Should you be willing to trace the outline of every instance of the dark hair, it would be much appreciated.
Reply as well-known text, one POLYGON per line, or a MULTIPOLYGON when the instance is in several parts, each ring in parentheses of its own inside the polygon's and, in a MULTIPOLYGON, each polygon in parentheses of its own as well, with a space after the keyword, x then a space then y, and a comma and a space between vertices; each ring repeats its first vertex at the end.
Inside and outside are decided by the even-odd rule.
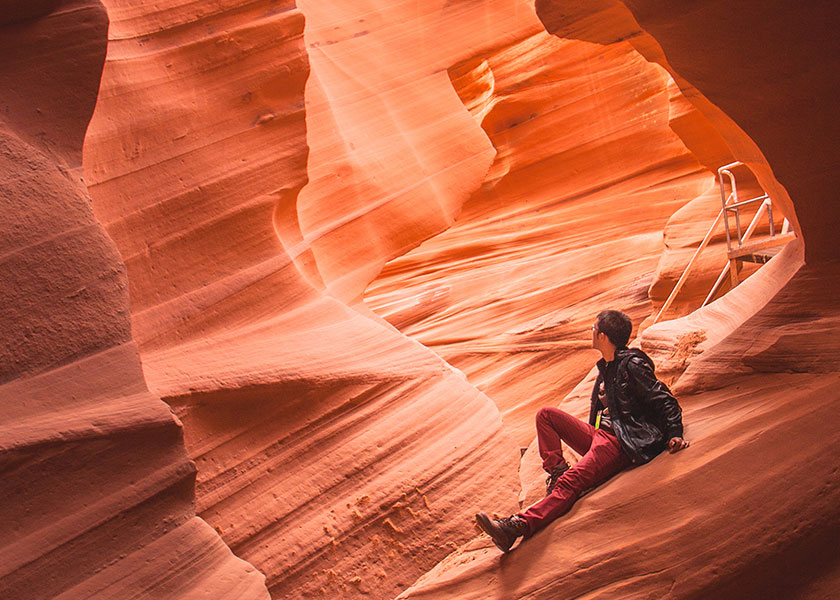
POLYGON ((632 322, 630 318, 626 313, 616 310, 605 310, 598 314, 596 321, 596 326, 598 331, 605 334, 613 345, 619 348, 626 347, 632 331, 632 322))

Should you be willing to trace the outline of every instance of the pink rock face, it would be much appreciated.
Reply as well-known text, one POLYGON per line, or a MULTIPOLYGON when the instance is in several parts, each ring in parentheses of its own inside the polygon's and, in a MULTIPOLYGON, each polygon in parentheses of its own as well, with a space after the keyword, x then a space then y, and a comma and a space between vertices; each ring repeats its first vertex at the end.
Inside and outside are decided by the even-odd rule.
POLYGON ((837 86, 834 6, 706 0, 686 7, 657 0, 466 0, 399 3, 391 0, 103 1, 71 0, 4 7, 0 25, 0 193, 4 300, 0 314, 0 446, 3 468, 0 598, 450 598, 669 597, 678 598, 835 597, 840 587, 836 542, 840 530, 837 427, 838 273, 832 231, 837 86), (476 510, 509 514, 538 497, 543 480, 532 425, 537 408, 553 404, 584 417, 593 376, 589 327, 598 311, 609 306, 630 312, 644 347, 683 403, 691 449, 623 473, 584 498, 572 511, 504 558, 471 524, 476 510), (792 222, 800 239, 713 304, 696 311, 723 259, 723 236, 716 239, 665 321, 648 327, 720 204, 713 171, 737 157, 792 222))
MULTIPOLYGON (((367 290, 366 303, 404 332, 431 347, 460 369, 498 404, 507 425, 523 447, 534 437, 533 418, 539 407, 556 404, 589 371, 596 355, 588 351, 590 327, 599 310, 609 306, 624 309, 639 323, 652 311, 647 292, 662 251, 662 231, 668 217, 691 200, 718 193, 712 176, 674 133, 673 121, 690 122, 695 136, 712 129, 681 96, 665 70, 644 60, 626 41, 609 45, 559 39, 539 30, 509 46, 466 60, 449 70, 453 85, 495 148, 497 156, 480 189, 471 196, 452 228, 389 264, 367 290)), ((662 282, 670 292, 675 280, 662 282)))
POLYGON ((182 430, 164 403, 147 391, 130 328, 126 271, 110 238, 94 217, 81 175, 81 140, 94 105, 106 44, 107 19, 101 4, 84 0, 19 9, 0 26, 0 50, 5 58, 0 76, 0 197, 3 217, 0 233, 3 305, 0 311, 0 447, 2 479, 0 533, 0 597, 13 599, 155 597, 268 598, 263 577, 251 566, 235 557, 208 524, 194 515, 194 469, 183 447, 182 430))
MULTIPOLYGON (((215 528, 235 553, 261 569, 274 598, 297 598, 310 593, 395 595, 474 532, 464 527, 474 510, 470 500, 483 490, 500 505, 515 508, 518 451, 503 431, 495 405, 432 352, 405 337, 361 306, 353 308, 317 289, 335 279, 360 293, 367 281, 358 277, 370 267, 359 257, 330 266, 329 253, 346 252, 346 232, 332 219, 347 220, 362 206, 382 239, 400 249, 406 242, 389 229, 388 210, 376 213, 369 195, 336 206, 296 203, 299 190, 307 181, 303 90, 309 68, 303 37, 304 15, 291 3, 216 6, 197 17, 195 4, 165 10, 153 4, 108 2, 111 41, 96 110, 85 142, 85 171, 96 213, 119 247, 129 272, 133 327, 150 389, 167 401, 184 424, 186 449, 197 465, 196 502, 199 514, 215 528)), ((428 234, 419 223, 431 212, 422 208, 398 227, 413 240, 428 234)), ((449 93, 465 124, 475 126, 450 87, 449 93)), ((448 150, 426 167, 434 171, 454 158, 448 150)), ((457 171, 432 185, 464 185, 457 171)), ((400 180, 417 183, 422 164, 400 180)), ((394 249, 369 259, 380 265, 394 249)), ((398 143, 385 148, 393 155, 403 151, 398 143)), ((435 137, 429 129, 419 141, 435 137)))

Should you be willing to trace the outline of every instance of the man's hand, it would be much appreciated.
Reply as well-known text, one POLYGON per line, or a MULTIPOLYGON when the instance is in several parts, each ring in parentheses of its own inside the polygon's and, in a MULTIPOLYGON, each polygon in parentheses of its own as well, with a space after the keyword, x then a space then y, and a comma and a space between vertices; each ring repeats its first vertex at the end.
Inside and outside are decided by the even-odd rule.
POLYGON ((668 443, 668 448, 670 453, 674 453, 686 448, 689 446, 689 442, 681 437, 673 437, 668 443))

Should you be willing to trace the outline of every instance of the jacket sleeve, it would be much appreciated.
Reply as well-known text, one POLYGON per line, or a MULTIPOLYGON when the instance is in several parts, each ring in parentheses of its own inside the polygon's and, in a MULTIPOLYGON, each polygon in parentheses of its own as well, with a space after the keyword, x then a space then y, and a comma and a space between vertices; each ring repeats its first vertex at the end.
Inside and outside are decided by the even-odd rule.
POLYGON ((650 412, 660 418, 665 430, 666 441, 683 435, 682 412, 676 399, 671 393, 667 386, 657 379, 649 363, 642 359, 634 357, 630 359, 627 368, 639 397, 650 412))
POLYGON ((594 427, 596 423, 596 419, 598 408, 598 391, 600 384, 602 380, 600 373, 596 378, 591 395, 590 404, 589 424, 594 427))

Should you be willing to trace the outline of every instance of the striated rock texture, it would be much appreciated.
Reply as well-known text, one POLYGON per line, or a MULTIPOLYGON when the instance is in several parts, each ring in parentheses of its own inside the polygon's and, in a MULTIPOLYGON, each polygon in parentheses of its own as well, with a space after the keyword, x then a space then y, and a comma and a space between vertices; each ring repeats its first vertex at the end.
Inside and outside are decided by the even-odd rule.
MULTIPOLYGON (((625 309, 638 324, 652 312, 648 291, 662 251, 662 231, 669 216, 693 199, 720 198, 712 176, 675 132, 677 128, 705 141, 703 159, 731 161, 709 123, 687 102, 663 68, 645 61, 627 41, 605 45, 551 36, 531 12, 535 27, 510 45, 473 55, 450 68, 449 74, 456 91, 496 150, 495 160, 481 187, 470 197, 452 228, 389 264, 366 291, 365 302, 403 332, 431 347, 496 401, 517 441, 525 447, 533 437, 533 418, 539 407, 556 404, 592 366, 588 331, 597 312, 607 306, 625 309)), ((710 272, 721 266, 720 252, 710 263, 710 272)), ((675 281, 663 281, 668 292, 675 281)))
MULTIPOLYGON (((565 37, 605 44, 628 38, 646 57, 668 68, 689 98, 719 130, 736 157, 748 163, 764 189, 781 202, 802 237, 724 298, 686 317, 649 328, 640 339, 682 401, 691 448, 677 455, 664 455, 643 468, 627 471, 586 497, 569 514, 504 558, 483 537, 461 548, 400 597, 407 598, 553 598, 560 597, 707 598, 834 598, 840 589, 840 564, 833 549, 840 533, 840 480, 833 458, 840 449, 840 436, 830 422, 838 407, 836 362, 840 280, 836 251, 827 241, 825 220, 834 210, 818 200, 829 185, 828 163, 836 153, 830 141, 838 126, 828 102, 838 83, 827 71, 838 55, 830 33, 836 29, 836 10, 824 2, 800 10, 781 3, 697 3, 688 11, 656 1, 630 0, 626 2, 592 1, 569 9, 566 3, 546 1, 536 5, 549 30, 565 37)), ((538 460, 533 446, 525 455, 522 470, 525 502, 535 499, 538 491, 538 460)), ((559 405, 583 417, 593 373, 559 405)))
POLYGON ((385 0, 333 0, 323 1, 302 0, 299 4, 307 17, 306 40, 312 72, 306 91, 308 140, 311 151, 308 169, 310 182, 302 191, 297 205, 300 230, 314 257, 315 278, 333 296, 350 301, 357 300, 388 259, 393 259, 451 226, 464 203, 481 184, 493 160, 494 150, 486 135, 465 110, 446 73, 451 66, 478 53, 511 44, 539 28, 531 9, 525 1, 446 2, 402 3, 385 0))
POLYGON ((0 597, 18 600, 101 598, 268 598, 263 577, 250 565, 236 558, 207 523, 194 516, 194 469, 184 449, 182 429, 166 405, 147 391, 136 346, 131 337, 125 268, 110 238, 94 217, 81 175, 81 143, 93 108, 106 48, 107 16, 99 2, 72 0, 7 6, 0 18, 0 142, 0 260, 2 264, 0 323, 0 508, 0 597))
MULTIPOLYGON (((4 4, 0 24, 0 178, 4 302, 0 311, 0 445, 4 484, 0 596, 14 598, 289 598, 316 597, 433 598, 835 598, 840 587, 837 434, 838 268, 832 234, 831 166, 836 164, 836 11, 832 5, 704 1, 685 7, 656 0, 465 0, 404 3, 382 0, 126 1, 48 0, 4 4), (712 171, 735 158, 742 160, 791 220, 800 239, 742 284, 703 310, 647 328, 639 340, 683 402, 691 449, 622 474, 585 498, 572 512, 504 558, 470 527, 475 509, 508 513, 537 497, 542 482, 531 424, 536 407, 553 403, 583 417, 595 353, 585 351, 592 317, 606 305, 626 309, 641 331, 687 260, 718 200, 712 171)), ((671 314, 682 315, 697 307, 720 258, 720 238, 671 314)))
MULTIPOLYGON (((459 549, 404 594, 402 598, 527 598, 584 597, 753 598, 833 598, 840 587, 840 566, 833 551, 840 528, 837 506, 840 484, 833 458, 840 447, 840 437, 830 423, 837 406, 836 388, 840 375, 829 357, 835 354, 838 308, 815 290, 828 286, 837 291, 837 266, 822 265, 818 270, 803 265, 792 246, 753 277, 719 301, 693 315, 649 329, 641 343, 655 356, 667 379, 685 370, 673 387, 683 403, 691 449, 677 455, 663 455, 645 467, 624 472, 579 502, 571 512, 504 558, 483 537, 459 549), (701 343, 679 344, 691 336, 701 343)), ((539 461, 532 447, 524 458, 523 477, 530 489, 525 501, 536 501, 540 490, 539 461)), ((560 404, 583 418, 594 373, 560 404)))
MULTIPOLYGON (((96 214, 115 241, 127 266, 133 326, 149 388, 168 403, 183 423, 186 449, 197 465, 196 502, 198 513, 216 529, 235 554, 257 566, 274 598, 298 598, 309 595, 393 597, 473 533, 467 524, 480 491, 509 509, 516 506, 518 451, 503 429, 496 406, 445 362, 362 307, 342 303, 364 289, 367 257, 329 258, 354 247, 346 239, 375 238, 341 223, 362 211, 359 222, 382 229, 379 238, 392 247, 370 260, 380 261, 407 243, 392 230, 392 210, 377 211, 371 195, 319 204, 297 198, 308 179, 304 87, 310 70, 304 40, 304 15, 293 2, 193 3, 105 2, 111 21, 109 46, 98 101, 85 144, 85 172, 96 214)), ((411 170, 408 186, 428 180, 438 196, 457 206, 462 174, 458 169, 438 177, 455 155, 446 153, 411 170)), ((412 239, 424 234, 425 206, 399 226, 412 239)), ((474 171, 475 142, 465 144, 467 171, 474 171)), ((465 123, 474 124, 450 87, 450 94, 465 123)), ((437 133, 429 129, 418 141, 424 144, 437 133)), ((394 155, 405 151, 398 142, 388 147, 394 155)))

